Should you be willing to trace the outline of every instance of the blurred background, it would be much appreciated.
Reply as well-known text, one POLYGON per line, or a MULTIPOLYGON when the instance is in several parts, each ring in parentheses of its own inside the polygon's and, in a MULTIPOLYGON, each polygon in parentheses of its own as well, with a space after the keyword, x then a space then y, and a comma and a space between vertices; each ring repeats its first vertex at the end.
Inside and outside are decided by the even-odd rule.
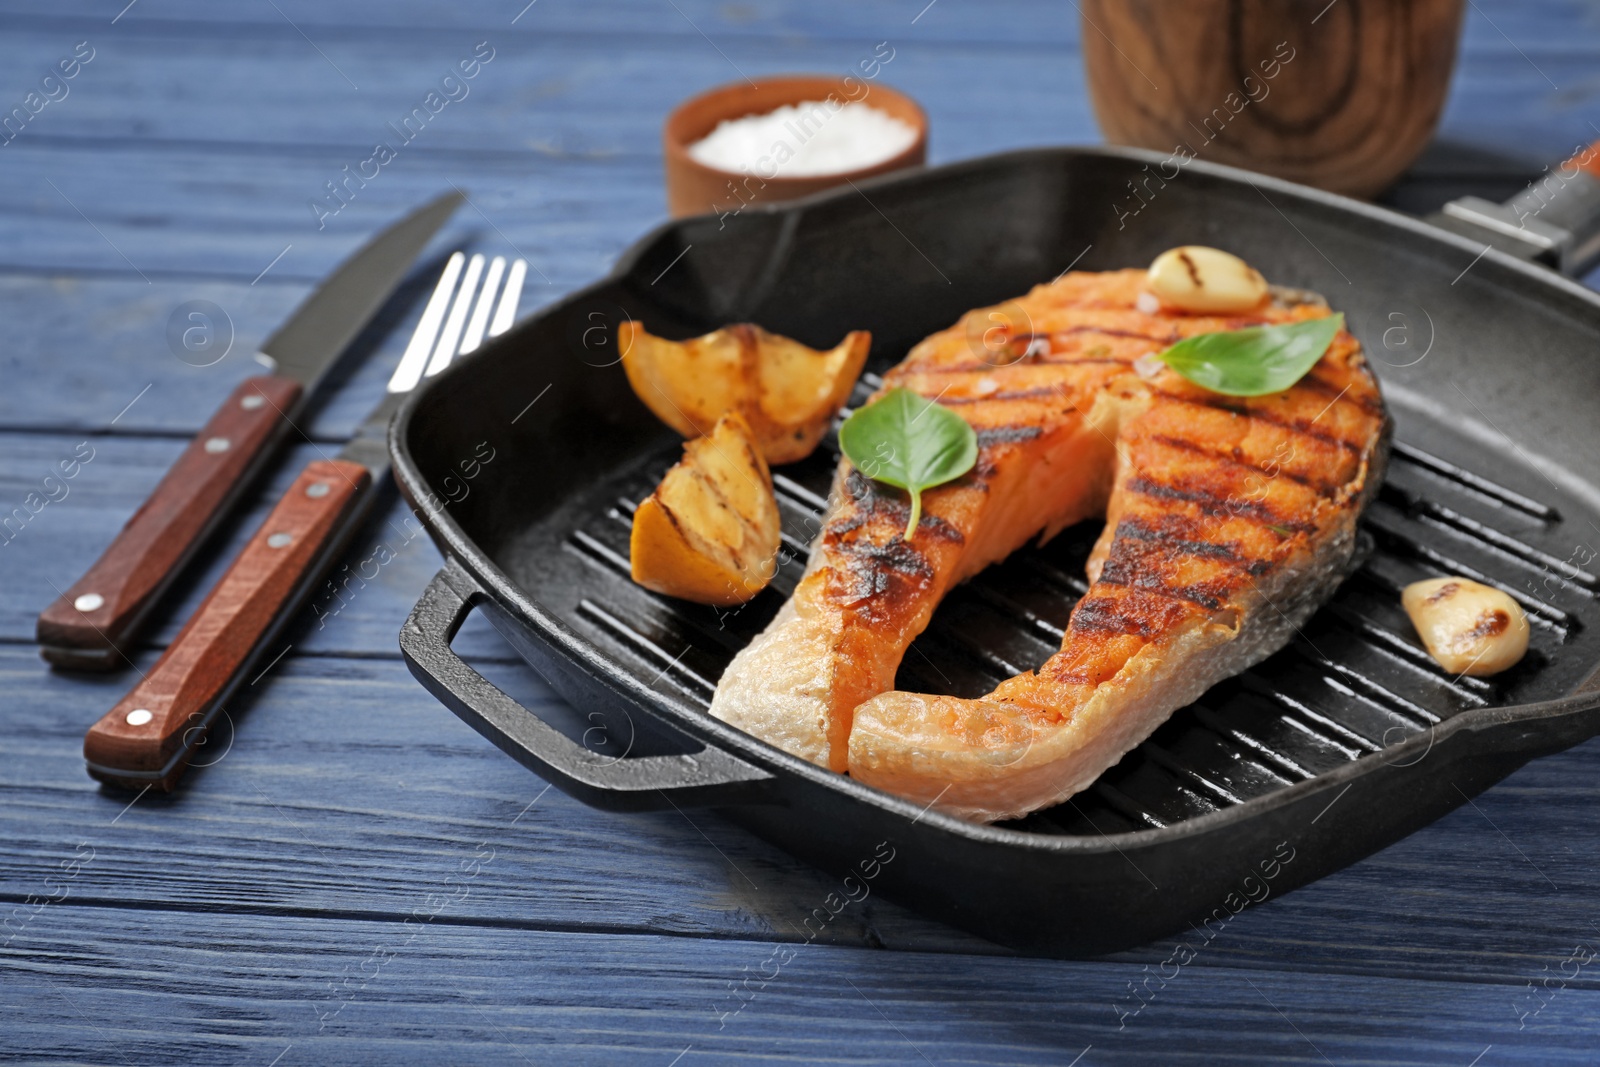
MULTIPOLYGON (((22 129, 0 134, 0 294, 11 326, 0 369, 8 384, 29 378, 41 353, 94 346, 103 375, 86 372, 70 394, 0 389, 0 423, 102 426, 129 400, 110 367, 137 367, 177 304, 206 298, 226 310, 241 346, 258 341, 313 283, 380 226, 455 182, 473 197, 453 225, 513 245, 532 265, 523 313, 605 272, 621 249, 666 216, 660 127, 674 104, 714 85, 781 72, 848 73, 887 42, 879 80, 914 97, 928 114, 930 164, 1024 146, 1102 140, 1086 83, 1080 11, 1072 4, 921 2, 756 3, 673 0, 630 3, 325 3, 297 0, 222 5, 194 0, 66 0, 50 5, 0 4, 0 105, 13 109, 76 47, 94 56, 22 129), (493 58, 407 143, 392 132, 481 44, 493 58), (381 138, 397 143, 397 154, 345 201, 331 200, 328 185, 359 169, 381 138)), ((1596 137, 1600 6, 1588 0, 1471 0, 1436 137, 1379 202, 1422 214, 1465 192, 1501 201, 1596 137)), ((188 428, 199 408, 184 388, 155 390, 118 428, 188 428)), ((345 396, 324 408, 325 431, 346 430, 366 402, 345 396)), ((176 371, 190 379, 245 376, 245 360, 176 371)), ((1339 31, 1340 3, 1321 22, 1339 31)))

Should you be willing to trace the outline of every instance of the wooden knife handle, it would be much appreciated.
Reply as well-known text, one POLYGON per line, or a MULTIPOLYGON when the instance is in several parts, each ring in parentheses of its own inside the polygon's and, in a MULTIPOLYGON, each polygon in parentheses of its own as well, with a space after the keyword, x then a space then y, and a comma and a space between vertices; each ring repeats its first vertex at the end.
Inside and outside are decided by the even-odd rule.
POLYGON ((157 599, 215 525, 258 459, 264 459, 289 429, 289 417, 302 393, 300 384, 277 376, 249 377, 237 387, 171 467, 152 493, 86 574, 40 614, 36 632, 44 658, 61 666, 106 671, 122 665, 124 648, 128 648, 157 599))
POLYGON ((279 616, 302 574, 316 563, 324 548, 342 529, 341 519, 371 484, 370 472, 360 464, 338 459, 313 461, 306 467, 201 606, 143 680, 86 733, 84 751, 92 777, 131 789, 152 785, 170 792, 210 726, 213 709, 279 616))

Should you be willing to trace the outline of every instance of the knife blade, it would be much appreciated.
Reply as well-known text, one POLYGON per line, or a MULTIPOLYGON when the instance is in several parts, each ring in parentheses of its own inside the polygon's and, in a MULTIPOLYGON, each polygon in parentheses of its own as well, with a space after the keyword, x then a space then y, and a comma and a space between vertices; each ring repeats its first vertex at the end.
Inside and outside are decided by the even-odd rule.
POLYGON ((281 448, 293 424, 349 344, 371 320, 463 198, 454 191, 425 204, 372 238, 320 284, 262 346, 256 358, 269 372, 248 378, 233 390, 90 569, 41 613, 35 630, 43 658, 57 666, 85 670, 110 670, 125 662, 123 651, 139 636, 155 604, 281 448))
POLYGON ((443 369, 456 356, 474 351, 484 335, 497 336, 512 325, 524 275, 520 259, 511 267, 490 324, 489 310, 503 272, 504 260, 495 260, 480 291, 483 256, 469 262, 458 252, 450 260, 381 401, 342 451, 334 458, 313 460, 299 475, 177 637, 135 687, 85 734, 84 752, 88 774, 102 782, 133 789, 153 787, 169 791, 176 785, 226 702, 309 599, 372 510, 380 487, 389 484, 388 425, 407 395, 424 378, 443 369))

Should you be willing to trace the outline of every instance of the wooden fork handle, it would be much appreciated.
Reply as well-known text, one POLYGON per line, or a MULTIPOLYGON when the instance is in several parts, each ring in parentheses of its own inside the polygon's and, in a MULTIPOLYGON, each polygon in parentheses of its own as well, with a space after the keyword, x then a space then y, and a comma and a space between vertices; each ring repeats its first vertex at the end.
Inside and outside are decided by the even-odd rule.
POLYGON ((232 392, 93 566, 38 617, 37 636, 44 658, 62 667, 105 671, 122 665, 122 650, 135 638, 150 609, 285 435, 302 390, 298 383, 281 377, 261 376, 247 379, 232 392))
POLYGON ((84 751, 90 774, 101 781, 136 789, 151 785, 171 791, 209 729, 218 708, 279 618, 304 574, 324 558, 326 549, 347 529, 344 520, 372 484, 370 472, 358 463, 337 459, 309 463, 204 602, 149 673, 86 733, 84 751))

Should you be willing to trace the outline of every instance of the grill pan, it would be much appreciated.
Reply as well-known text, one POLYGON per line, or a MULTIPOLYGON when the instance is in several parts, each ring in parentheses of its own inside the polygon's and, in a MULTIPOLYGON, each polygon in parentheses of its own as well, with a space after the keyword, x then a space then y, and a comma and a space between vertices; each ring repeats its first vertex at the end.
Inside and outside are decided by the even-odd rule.
MULTIPOLYGON (((1599 427, 1590 410, 1600 391, 1600 297, 1554 273, 1392 211, 1198 161, 1144 198, 1159 157, 1133 150, 1061 148, 1016 152, 880 180, 790 205, 672 222, 639 241, 606 279, 545 309, 408 400, 390 432, 397 479, 447 559, 403 628, 400 645, 414 675, 448 707, 521 763, 587 803, 612 810, 707 806, 817 866, 979 935, 1033 954, 1084 955, 1126 948, 1238 910, 1347 865, 1426 825, 1526 763, 1600 733, 1600 692, 1590 691, 1600 656, 1599 427), (1397 423, 1387 483, 1363 520, 1365 560, 1287 649, 1206 693, 1074 799, 1016 822, 984 827, 939 814, 794 758, 708 716, 710 692, 735 651, 763 628, 800 577, 838 455, 830 439, 809 460, 774 471, 786 551, 773 586, 739 609, 700 607, 646 592, 627 578, 630 511, 678 457, 681 441, 635 399, 617 362, 615 327, 626 316, 667 337, 688 337, 743 320, 824 348, 853 328, 873 331, 872 358, 852 405, 917 341, 973 308, 1010 299, 1065 270, 1138 266, 1178 243, 1216 244, 1243 256, 1275 283, 1323 292, 1366 346, 1397 423), (1525 661, 1494 679, 1451 678, 1426 657, 1398 603, 1404 583, 1451 572, 1502 587, 1526 607, 1534 636, 1525 661), (449 641, 476 607, 573 708, 570 720, 525 709, 456 656, 449 641), (462 472, 482 440, 498 453, 463 493, 462 472)), ((1095 524, 1085 524, 996 565, 950 594, 903 662, 898 688, 976 696, 1052 654, 1078 595, 1095 524)))

